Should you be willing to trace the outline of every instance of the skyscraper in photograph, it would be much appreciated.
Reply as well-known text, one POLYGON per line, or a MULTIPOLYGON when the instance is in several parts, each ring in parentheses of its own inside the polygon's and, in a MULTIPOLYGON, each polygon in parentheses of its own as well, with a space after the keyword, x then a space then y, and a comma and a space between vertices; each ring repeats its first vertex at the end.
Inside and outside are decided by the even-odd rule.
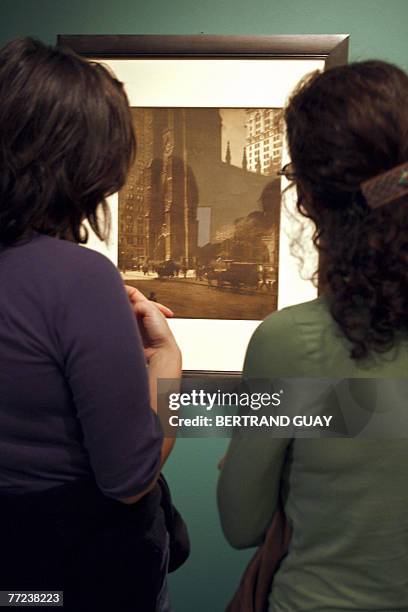
POLYGON ((283 114, 282 109, 246 109, 247 119, 246 127, 247 131, 246 142, 246 152, 247 168, 252 172, 267 175, 273 175, 280 169, 281 161, 283 130, 283 114))

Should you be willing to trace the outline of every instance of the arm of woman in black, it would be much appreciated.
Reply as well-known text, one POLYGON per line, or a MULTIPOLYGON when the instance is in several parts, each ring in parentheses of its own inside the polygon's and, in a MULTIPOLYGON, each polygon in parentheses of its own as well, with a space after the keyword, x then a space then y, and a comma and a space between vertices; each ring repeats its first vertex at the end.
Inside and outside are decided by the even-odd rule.
POLYGON ((178 377, 180 373, 180 354, 163 315, 147 299, 142 308, 143 312, 136 318, 117 269, 108 259, 95 252, 79 247, 81 251, 80 265, 65 286, 58 326, 65 373, 83 432, 83 443, 89 454, 90 463, 98 485, 104 494, 127 503, 135 502, 153 487, 163 462, 169 453, 171 444, 163 443, 161 428, 151 403, 149 388, 157 377, 178 377), (143 336, 153 338, 155 345, 150 352, 148 368, 138 326, 138 320, 142 330, 150 330, 143 336))

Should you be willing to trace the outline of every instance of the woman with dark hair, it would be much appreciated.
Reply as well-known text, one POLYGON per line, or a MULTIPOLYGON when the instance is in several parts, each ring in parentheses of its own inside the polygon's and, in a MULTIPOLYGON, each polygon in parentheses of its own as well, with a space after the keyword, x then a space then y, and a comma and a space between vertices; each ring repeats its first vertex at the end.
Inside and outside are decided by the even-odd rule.
POLYGON ((75 611, 104 610, 158 610, 164 587, 168 552, 167 533, 156 480, 173 444, 163 438, 155 411, 157 378, 180 378, 181 356, 162 312, 172 315, 165 308, 152 304, 134 288, 126 291, 117 269, 105 256, 79 245, 88 239, 82 222, 86 220, 101 239, 108 237, 109 217, 106 198, 121 189, 136 149, 128 102, 121 83, 100 64, 86 61, 67 50, 49 47, 30 38, 13 41, 0 50, 0 530, 1 534, 0 590, 64 590, 64 609, 75 611))
MULTIPOLYGON (((296 186, 298 210, 315 224, 314 242, 320 254, 319 281, 322 295, 313 301, 284 309, 269 316, 256 331, 248 347, 244 369, 246 380, 294 377, 298 379, 406 379, 408 357, 408 76, 395 66, 379 61, 366 61, 332 69, 305 79, 290 99, 285 115, 291 163, 283 171, 296 186)), ((399 439, 370 439, 333 436, 314 439, 246 435, 242 431, 232 439, 219 481, 219 505, 224 532, 231 544, 241 549, 261 544, 281 501, 291 533, 289 547, 273 578, 268 609, 275 612, 327 612, 408 610, 408 442, 404 431, 399 439)), ((368 408, 381 412, 393 409, 391 404, 368 408)), ((340 407, 350 414, 353 409, 345 404, 340 407)))

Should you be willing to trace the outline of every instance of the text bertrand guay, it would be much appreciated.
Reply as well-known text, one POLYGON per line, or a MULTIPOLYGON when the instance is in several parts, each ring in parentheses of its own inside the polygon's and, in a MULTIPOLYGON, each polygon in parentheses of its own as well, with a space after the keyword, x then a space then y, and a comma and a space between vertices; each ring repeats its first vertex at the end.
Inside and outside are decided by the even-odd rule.
POLYGON ((298 427, 329 427, 333 416, 299 415, 292 417, 285 415, 268 416, 254 415, 218 415, 213 418, 201 415, 189 418, 176 415, 169 416, 169 424, 173 427, 210 427, 214 425, 217 427, 287 427, 291 425, 298 427))

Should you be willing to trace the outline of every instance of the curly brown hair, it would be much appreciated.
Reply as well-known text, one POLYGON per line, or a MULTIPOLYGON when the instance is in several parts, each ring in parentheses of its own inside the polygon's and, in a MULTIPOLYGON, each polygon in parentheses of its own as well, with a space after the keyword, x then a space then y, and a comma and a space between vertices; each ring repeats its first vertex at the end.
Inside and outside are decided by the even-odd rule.
POLYGON ((333 317, 352 345, 351 356, 355 359, 365 359, 372 351, 385 352, 393 347, 397 337, 408 330, 408 196, 376 209, 369 207, 362 194, 360 186, 364 181, 408 161, 408 76, 399 68, 386 62, 374 60, 354 63, 311 75, 300 84, 290 100, 285 112, 288 143, 296 181, 298 210, 315 224, 314 242, 320 252, 319 281, 333 317))
POLYGON ((81 58, 71 51, 49 46, 31 38, 13 40, 0 50, 0 243, 4 246, 11 245, 35 231, 84 243, 87 239, 87 233, 81 223, 86 219, 101 240, 106 237, 109 221, 106 197, 118 191, 123 185, 135 151, 135 140, 129 106, 122 84, 102 65, 81 58), (99 211, 105 223, 101 227, 99 211))

